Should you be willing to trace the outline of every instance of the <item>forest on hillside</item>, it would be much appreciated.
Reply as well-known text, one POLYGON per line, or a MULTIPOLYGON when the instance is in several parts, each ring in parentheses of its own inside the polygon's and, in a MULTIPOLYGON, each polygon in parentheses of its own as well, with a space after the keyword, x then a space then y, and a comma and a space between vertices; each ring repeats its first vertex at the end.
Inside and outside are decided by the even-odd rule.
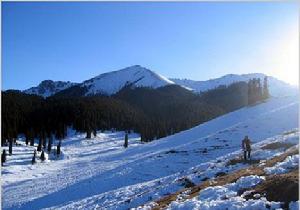
POLYGON ((50 142, 54 137, 60 140, 65 138, 67 134, 67 128, 71 127, 79 132, 85 132, 87 138, 92 138, 94 133, 98 130, 106 130, 111 129, 133 131, 141 134, 141 141, 146 142, 161 138, 195 126, 224 114, 254 103, 264 100, 269 97, 267 80, 252 79, 248 82, 239 82, 226 86, 220 86, 215 89, 199 94, 196 94, 177 85, 170 85, 156 89, 146 88, 139 88, 125 87, 115 95, 109 96, 91 96, 87 97, 61 96, 59 94, 46 98, 27 94, 14 90, 2 91, 2 146, 15 141, 19 134, 24 134, 26 138, 26 144, 34 145, 34 141, 39 141, 39 144, 46 145, 46 142, 50 142))

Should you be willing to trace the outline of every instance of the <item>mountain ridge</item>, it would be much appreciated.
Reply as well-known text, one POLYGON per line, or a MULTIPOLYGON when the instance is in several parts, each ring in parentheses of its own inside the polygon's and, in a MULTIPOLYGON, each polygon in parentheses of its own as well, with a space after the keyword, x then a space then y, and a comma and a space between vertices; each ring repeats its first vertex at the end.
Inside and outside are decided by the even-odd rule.
POLYGON ((105 73, 99 75, 89 80, 87 80, 80 84, 81 87, 89 87, 88 92, 84 95, 104 94, 111 95, 116 93, 124 87, 130 85, 138 87, 150 87, 155 89, 159 87, 169 85, 175 83, 168 79, 146 68, 139 65, 136 65, 128 67, 119 70, 105 73))
POLYGON ((254 78, 258 78, 262 81, 267 76, 269 80, 270 92, 272 96, 281 96, 285 95, 296 94, 297 89, 291 85, 274 77, 266 75, 262 73, 236 74, 227 74, 221 77, 202 81, 187 79, 168 78, 140 65, 133 65, 119 70, 103 73, 90 79, 84 81, 80 83, 46 80, 42 81, 38 86, 30 88, 22 92, 29 94, 36 94, 44 97, 48 97, 56 94, 62 92, 66 95, 72 95, 77 91, 81 94, 74 94, 81 96, 100 95, 107 95, 109 96, 117 93, 123 88, 127 86, 136 87, 147 87, 155 89, 169 85, 178 85, 186 89, 198 94, 218 87, 222 85, 228 86, 229 85, 236 82, 247 81, 254 78))
POLYGON ((34 94, 39 95, 44 97, 48 97, 60 91, 68 88, 73 86, 77 84, 69 81, 60 81, 46 80, 41 81, 38 86, 32 87, 23 91, 25 93, 30 94, 34 94))

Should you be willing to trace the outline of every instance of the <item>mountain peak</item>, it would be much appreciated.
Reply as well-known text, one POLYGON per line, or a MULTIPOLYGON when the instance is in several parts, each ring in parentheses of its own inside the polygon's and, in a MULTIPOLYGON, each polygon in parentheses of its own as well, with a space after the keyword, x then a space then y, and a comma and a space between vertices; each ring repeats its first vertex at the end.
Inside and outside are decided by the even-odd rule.
POLYGON ((116 93, 124 87, 127 86, 141 87, 145 87, 156 88, 168 85, 175 84, 172 81, 158 74, 151 70, 146 68, 139 65, 134 65, 119 70, 101 74, 93 78, 82 83, 80 87, 87 87, 89 91, 85 94, 87 95, 100 94, 111 95, 116 93))
POLYGON ((23 91, 24 93, 31 94, 35 94, 43 97, 47 97, 52 95, 60 91, 70 87, 76 84, 69 81, 66 82, 62 81, 44 80, 38 85, 39 86, 29 88, 29 89, 23 91))

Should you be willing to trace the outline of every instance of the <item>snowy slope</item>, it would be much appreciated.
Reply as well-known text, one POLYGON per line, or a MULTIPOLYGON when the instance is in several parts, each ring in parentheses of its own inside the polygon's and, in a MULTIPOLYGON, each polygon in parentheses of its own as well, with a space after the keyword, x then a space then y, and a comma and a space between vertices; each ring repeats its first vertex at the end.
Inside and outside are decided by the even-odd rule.
POLYGON ((174 84, 175 83, 166 78, 146 68, 136 65, 134 66, 128 67, 120 70, 106 73, 100 75, 84 82, 79 86, 83 87, 87 87, 88 91, 85 95, 98 94, 102 94, 111 95, 116 93, 124 87, 130 85, 137 87, 145 87, 156 88, 168 85, 174 84))
MULTIPOLYGON (((205 81, 197 81, 186 79, 169 79, 171 80, 177 84, 191 88, 194 91, 198 93, 213 89, 221 85, 223 85, 227 86, 233 83, 243 81, 250 81, 248 80, 255 78, 260 78, 261 82, 262 81, 266 75, 261 73, 253 73, 249 74, 240 74, 242 75, 234 74, 230 74, 220 77, 221 78, 212 79, 205 81)), ((298 90, 298 88, 275 78, 270 76, 268 76, 269 87, 270 93, 273 96, 280 96, 293 95, 297 94, 298 90)))
POLYGON ((29 94, 35 94, 44 97, 48 97, 62 90, 66 89, 75 85, 77 83, 66 82, 60 81, 44 80, 36 87, 32 87, 22 92, 29 94))
MULTIPOLYGON (((128 209, 146 203, 147 205, 139 209, 150 209, 155 206, 155 203, 150 201, 157 200, 164 196, 182 189, 187 178, 194 183, 198 183, 208 178, 214 178, 219 172, 232 173, 238 170, 247 168, 250 165, 246 163, 239 163, 232 165, 227 165, 228 161, 236 158, 240 158, 241 154, 240 150, 221 156, 215 159, 213 158, 209 161, 199 164, 189 168, 164 177, 145 182, 127 186, 118 189, 84 198, 79 200, 70 202, 66 205, 61 205, 49 208, 50 209, 93 209, 97 208, 104 209, 128 209)), ((264 160, 273 158, 282 154, 286 151, 284 148, 280 148, 273 150, 266 150, 261 148, 273 142, 284 142, 292 145, 291 149, 299 146, 298 141, 299 136, 296 129, 290 134, 284 133, 264 140, 253 145, 253 160, 262 160, 261 165, 264 165, 264 160)), ((237 191, 240 187, 249 186, 258 183, 256 177, 245 177, 232 186, 237 191)), ((173 150, 178 152, 179 154, 172 153, 172 156, 177 156, 178 160, 188 154, 182 154, 184 150, 173 150)), ((186 205, 184 204, 182 209, 194 209, 190 207, 196 207, 197 202, 192 201, 193 206, 189 205, 189 200, 186 205)), ((221 191, 220 199, 226 204, 223 200, 224 196, 227 196, 226 192, 221 191)), ((231 202, 233 205, 240 204, 244 204, 246 200, 240 199, 238 203, 231 202)), ((264 201, 263 203, 258 200, 258 202, 252 202, 257 205, 272 203, 264 201)), ((183 193, 177 197, 180 200, 185 197, 185 193, 183 193)), ((179 206, 177 202, 175 202, 175 209, 179 206)), ((256 209, 260 209, 252 206, 251 210, 256 209)), ((211 202, 210 207, 216 204, 211 202)), ((222 206, 216 209, 223 210, 222 206)), ((227 202, 227 208, 231 203, 227 202)), ((206 201, 204 205, 209 206, 206 201)), ((295 160, 294 155, 291 159, 295 160)), ((184 159, 183 164, 187 161, 184 159)), ((169 166, 174 163, 170 162, 169 166)), ((288 170, 292 170, 290 166, 288 170)), ((251 201, 247 205, 251 205, 251 201)), ((214 201, 210 199, 209 201, 214 201)))
MULTIPOLYGON (((252 175, 241 176, 235 181, 219 185, 215 176, 208 176, 211 178, 211 182, 215 182, 216 186, 210 186, 203 188, 199 192, 198 196, 191 199, 185 199, 188 192, 180 196, 177 196, 177 200, 172 202, 167 209, 169 210, 174 209, 195 209, 208 210, 231 209, 241 209, 250 210, 257 209, 261 210, 276 209, 281 209, 283 202, 267 200, 267 193, 257 193, 252 188, 261 183, 271 178, 267 175, 288 173, 297 170, 299 166, 299 154, 297 154, 299 146, 299 135, 297 129, 295 132, 289 134, 285 133, 265 140, 254 145, 254 151, 252 161, 256 161, 259 163, 254 167, 250 168, 250 164, 243 164, 239 163, 238 169, 244 169, 252 175), (265 167, 266 164, 271 158, 279 160, 271 167, 265 167), (290 148, 279 147, 277 148, 267 147, 274 144, 281 145, 290 145, 290 148), (267 173, 263 175, 255 175, 255 171, 259 173, 258 167, 260 167, 267 173), (252 193, 254 199, 245 198, 252 193), (287 158, 280 160, 281 155, 287 158)), ((224 157, 217 162, 211 162, 211 165, 220 171, 225 172, 225 174, 232 175, 242 174, 241 172, 230 170, 231 164, 223 164, 229 159, 224 157)), ((299 201, 292 201, 288 203, 290 210, 298 210, 299 201)), ((278 187, 275 182, 272 191, 279 192, 281 190, 276 188, 278 187)), ((191 180, 195 180, 196 176, 195 174, 188 175, 191 180)), ((282 179, 282 182, 286 182, 287 186, 292 180, 282 179)), ((236 159, 240 158, 236 153, 236 159)), ((147 204, 153 206, 154 203, 147 204)), ((294 184, 298 183, 297 179, 294 184)))
POLYGON ((247 134, 255 143, 298 127, 298 97, 281 97, 271 99, 264 103, 254 106, 244 108, 222 116, 193 128, 165 138, 146 144, 137 143, 137 136, 130 136, 128 149, 122 147, 124 133, 98 133, 98 137, 92 140, 85 140, 83 134, 73 134, 63 141, 63 149, 64 158, 60 160, 51 160, 46 163, 41 163, 31 166, 29 162, 33 148, 27 147, 30 151, 17 153, 22 159, 12 161, 13 167, 9 165, 10 159, 15 157, 8 157, 8 166, 2 167, 3 193, 2 204, 4 209, 39 209, 43 208, 62 209, 124 209, 137 206, 177 190, 181 188, 175 180, 187 171, 191 172, 193 168, 200 164, 200 169, 212 173, 217 172, 208 170, 209 161, 236 151, 240 149, 241 139, 247 134))

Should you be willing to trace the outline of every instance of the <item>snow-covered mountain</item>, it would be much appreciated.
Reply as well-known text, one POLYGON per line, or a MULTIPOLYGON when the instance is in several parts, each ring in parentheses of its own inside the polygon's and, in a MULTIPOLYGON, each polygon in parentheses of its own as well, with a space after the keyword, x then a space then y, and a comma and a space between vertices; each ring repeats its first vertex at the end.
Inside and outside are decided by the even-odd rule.
POLYGON ((79 85, 82 87, 86 87, 87 91, 85 95, 89 95, 100 94, 111 95, 116 93, 124 87, 130 85, 137 87, 144 87, 157 88, 168 85, 175 84, 172 81, 150 70, 139 65, 135 65, 120 70, 106 73, 102 74, 84 82, 79 85))
MULTIPOLYGON (((179 85, 187 87, 198 93, 204 92, 208 90, 213 89, 221 85, 223 85, 227 86, 233 83, 243 81, 249 81, 249 80, 254 78, 258 78, 262 81, 266 75, 261 73, 251 73, 249 74, 240 74, 242 75, 234 74, 228 74, 223 76, 219 78, 212 79, 205 81, 198 81, 187 79, 170 79, 170 80, 179 85)), ((297 87, 295 87, 287 83, 277 79, 271 76, 268 76, 269 87, 270 93, 273 96, 277 96, 292 95, 296 94, 298 90, 297 87)))
POLYGON ((76 83, 60 81, 44 80, 38 86, 29 88, 29 89, 23 91, 24 93, 31 94, 35 94, 44 97, 48 97, 62 90, 66 89, 75 85, 76 83))
MULTIPOLYGON (((260 78, 262 82, 266 74, 258 73, 244 74, 240 75, 236 74, 230 74, 217 78, 204 81, 198 81, 187 79, 169 79, 153 71, 139 65, 134 65, 120 70, 104 73, 78 84, 69 82, 56 81, 46 80, 40 83, 37 87, 33 87, 24 91, 25 93, 32 94, 36 94, 45 97, 53 95, 61 91, 62 95, 72 96, 75 92, 77 96, 85 96, 98 94, 107 95, 111 95, 116 93, 126 86, 137 87, 147 87, 155 89, 161 87, 175 84, 192 91, 198 93, 204 92, 208 90, 213 89, 221 85, 229 85, 236 82, 244 81, 248 81, 253 78, 260 78)), ((298 93, 298 88, 290 85, 289 84, 268 75, 269 89, 272 96, 277 96, 294 95, 298 93)))

